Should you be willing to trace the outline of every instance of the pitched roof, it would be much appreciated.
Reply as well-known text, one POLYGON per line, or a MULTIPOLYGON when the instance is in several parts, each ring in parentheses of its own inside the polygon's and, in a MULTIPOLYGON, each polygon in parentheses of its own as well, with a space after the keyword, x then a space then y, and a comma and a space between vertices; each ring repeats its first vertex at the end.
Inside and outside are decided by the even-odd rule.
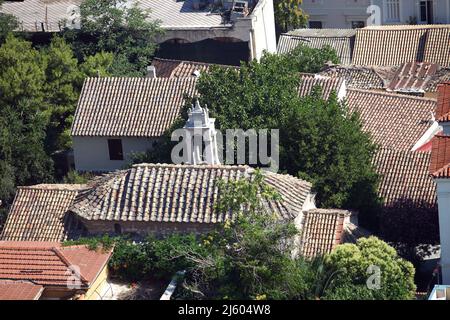
POLYGON ((436 135, 433 140, 431 161, 430 163, 429 172, 433 178, 450 178, 450 136, 446 135, 436 135))
POLYGON ((199 62, 178 60, 158 58, 154 58, 152 62, 152 66, 154 66, 156 70, 156 76, 159 77, 169 78, 192 77, 192 76, 197 77, 200 72, 207 72, 211 66, 218 66, 230 68, 237 68, 239 67, 199 62))
POLYGON ((278 42, 277 50, 279 54, 287 53, 296 48, 300 43, 312 48, 321 48, 327 45, 331 46, 336 52, 342 64, 350 64, 352 60, 352 54, 355 30, 351 29, 298 29, 281 35, 278 42))
POLYGON ((179 115, 185 102, 184 95, 194 96, 196 92, 195 88, 196 78, 192 77, 186 78, 139 78, 108 77, 104 78, 89 78, 85 80, 76 111, 71 132, 72 136, 100 136, 123 137, 159 137, 168 129, 179 115))
POLYGON ((402 65, 395 73, 389 84, 386 89, 387 91, 404 92, 424 92, 427 84, 436 73, 440 67, 436 64, 417 62, 410 62, 402 65))
POLYGON ((14 15, 18 18, 20 25, 19 30, 23 31, 40 32, 42 31, 42 24, 46 32, 59 32, 64 25, 60 22, 65 19, 70 19, 73 6, 79 6, 83 0, 25 0, 23 1, 8 1, 2 4, 1 12, 14 15))
POLYGON ((44 290, 43 286, 34 284, 30 282, 18 281, 0 280, 0 301, 5 300, 38 300, 44 290))
POLYGON ((179 1, 175 0, 141 0, 139 6, 143 9, 149 9, 150 11, 149 15, 152 20, 159 20, 161 23, 161 27, 168 29, 182 29, 213 28, 231 26, 230 23, 226 23, 219 12, 213 12, 207 8, 200 10, 194 9, 194 0, 183 0, 179 1))
POLYGON ((344 77, 346 81, 346 85, 350 88, 365 89, 384 89, 385 83, 383 77, 379 74, 375 68, 371 67, 350 65, 346 66, 342 65, 329 65, 323 69, 320 73, 322 75, 332 77, 344 77))
POLYGON ((107 263, 111 255, 111 251, 95 250, 90 250, 85 246, 73 246, 63 247, 59 244, 50 242, 4 241, 0 241, 0 279, 29 281, 38 285, 56 287, 66 287, 69 289, 68 285, 79 285, 81 289, 87 289, 95 280, 107 263))
POLYGON ((434 207, 436 203, 436 185, 429 175, 428 172, 431 156, 431 152, 415 152, 407 150, 397 150, 384 148, 380 148, 376 153, 373 161, 376 171, 380 176, 379 194, 383 199, 384 206, 389 207, 393 206, 397 207, 408 204, 423 207, 434 207))
POLYGON ((27 187, 18 187, 17 192, 6 222, 0 236, 0 240, 17 241, 63 241, 70 237, 74 236, 81 231, 76 218, 72 214, 66 213, 70 205, 71 205, 77 194, 84 186, 82 185, 75 185, 56 184, 52 185, 38 185, 27 187))
POLYGON ((437 25, 433 26, 392 26, 368 27, 356 30, 355 46, 353 54, 353 63, 359 65, 386 66, 391 66, 413 61, 434 63, 444 66, 450 66, 450 56, 448 52, 450 38, 450 25, 437 25))
POLYGON ((438 86, 438 101, 436 109, 436 120, 440 122, 449 122, 450 120, 450 82, 446 82, 439 85, 438 86))
POLYGON ((301 231, 301 242, 300 246, 302 255, 309 257, 330 253, 336 246, 343 242, 346 225, 346 219, 349 219, 350 214, 351 213, 345 210, 331 209, 313 209, 303 213, 303 215, 300 229, 301 231))
POLYGON ((374 142, 385 148, 390 148, 400 150, 411 150, 416 143, 424 134, 430 126, 433 111, 436 105, 436 100, 433 99, 388 93, 355 89, 349 89, 347 95, 347 101, 350 110, 359 112, 363 123, 363 129, 371 134, 374 142))
MULTIPOLYGON (((251 177, 254 172, 252 168, 245 166, 207 165, 135 164, 131 169, 119 171, 105 175, 93 180, 90 189, 80 193, 70 209, 83 218, 89 220, 140 221, 214 223, 222 222, 232 217, 230 213, 216 212, 214 206, 220 196, 217 183, 221 179, 228 181, 251 177)), ((293 218, 301 212, 303 204, 311 189, 310 183, 288 175, 284 175, 267 172, 263 172, 267 184, 272 186, 282 195, 283 201, 268 204, 270 208, 286 219, 293 218)))
POLYGON ((415 93, 436 92, 438 83, 450 80, 450 68, 446 68, 435 64, 416 62, 408 62, 398 66, 362 66, 350 65, 346 66, 338 65, 330 65, 325 67, 319 74, 329 76, 339 76, 344 77, 349 88, 368 89, 377 89, 401 93, 415 93))
POLYGON ((300 75, 301 81, 299 88, 298 87, 299 96, 303 97, 311 94, 313 90, 316 86, 320 86, 322 91, 322 95, 324 99, 328 99, 332 92, 338 93, 343 84, 345 80, 343 77, 329 77, 311 74, 304 73, 300 75))
MULTIPOLYGON (((195 10, 193 7, 194 0, 141 0, 137 2, 141 9, 150 10, 149 16, 151 20, 159 20, 162 28, 169 29, 193 29, 218 28, 231 27, 231 23, 224 23, 221 13, 214 13, 207 9, 201 10, 195 10)), ((64 19, 71 19, 70 9, 75 5, 79 6, 83 0, 25 0, 20 2, 5 2, 2 6, 1 12, 12 14, 16 16, 21 23, 20 30, 31 31, 42 31, 40 23, 44 24, 44 30, 48 32, 56 32, 60 31, 60 22, 64 19)))

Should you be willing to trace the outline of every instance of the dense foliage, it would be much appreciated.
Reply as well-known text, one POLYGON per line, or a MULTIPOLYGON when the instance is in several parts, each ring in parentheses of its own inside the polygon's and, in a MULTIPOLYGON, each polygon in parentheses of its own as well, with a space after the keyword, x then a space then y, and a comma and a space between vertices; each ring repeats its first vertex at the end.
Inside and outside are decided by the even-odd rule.
POLYGON ((274 5, 275 23, 279 32, 285 32, 292 28, 293 29, 306 27, 307 23, 307 15, 300 7, 303 1, 301 0, 275 0, 274 5))
POLYGON ((83 79, 88 74, 101 70, 106 70, 113 59, 110 55, 100 54, 93 56, 84 63, 80 64, 74 57, 72 50, 62 38, 55 37, 49 46, 39 50, 32 47, 30 42, 15 37, 10 34, 0 48, 0 168, 0 198, 6 206, 11 200, 15 186, 50 182, 55 180, 52 156, 55 152, 66 149, 70 146, 69 131, 83 79))
POLYGON ((111 75, 118 76, 141 76, 145 74, 146 68, 150 63, 157 46, 156 41, 156 37, 162 33, 158 23, 150 20, 148 11, 143 10, 138 7, 137 2, 131 5, 125 0, 109 1, 111 0, 86 0, 80 5, 81 25, 81 30, 66 30, 64 34, 66 39, 72 43, 72 46, 80 59, 102 52, 108 52, 114 54, 114 58, 110 70, 111 75))
MULTIPOLYGON (((3 13, 4 12, 0 12, 0 44, 3 43, 7 35, 12 31, 16 29, 19 25, 17 18, 12 15, 3 13)), ((0 10, 2 5, 3 1, 5 0, 0 0, 0 10)))
MULTIPOLYGON (((0 228, 12 198, 15 186, 61 180, 66 164, 59 165, 57 159, 72 146, 69 131, 84 78, 114 75, 118 76, 143 75, 145 68, 150 62, 156 47, 155 37, 160 31, 158 24, 148 20, 148 12, 139 9, 136 5, 128 6, 125 0, 113 1, 85 0, 81 6, 81 30, 65 30, 62 37, 53 37, 50 44, 36 43, 35 47, 29 42, 18 37, 27 36, 21 33, 14 37, 10 32, 18 27, 18 21, 13 16, 0 13, 0 188, 0 228)), ((65 181, 81 181, 86 180, 72 172, 65 181)))
MULTIPOLYGON (((242 64, 240 69, 216 67, 200 77, 197 88, 200 95, 201 105, 207 105, 218 127, 224 134, 226 129, 280 129, 280 170, 311 181, 317 194, 318 205, 325 207, 333 207, 359 209, 365 212, 377 207, 379 201, 376 190, 378 178, 372 165, 372 158, 376 148, 369 135, 362 130, 362 125, 358 114, 349 112, 345 103, 338 101, 334 93, 327 101, 323 100, 319 88, 309 97, 299 98, 297 89, 300 84, 299 71, 317 72, 326 61, 338 59, 331 48, 312 49, 301 46, 292 53, 283 56, 267 54, 259 62, 253 61, 247 64, 242 64)), ((137 161, 170 162, 170 150, 173 145, 169 140, 170 134, 166 134, 165 139, 150 153, 150 157, 136 157, 137 161)), ((184 123, 181 119, 175 126, 181 127, 184 123)), ((362 219, 364 223, 364 213, 362 219)))
POLYGON ((384 242, 374 237, 359 239, 356 244, 346 244, 338 246, 333 252, 326 257, 325 261, 327 266, 338 271, 329 288, 325 293, 325 298, 332 299, 348 299, 352 300, 371 299, 379 300, 384 299, 395 299, 400 300, 413 299, 415 292, 414 275, 415 271, 413 265, 409 262, 400 258, 395 250, 384 242), (374 278, 372 284, 376 288, 370 289, 367 283, 372 281, 369 276, 372 275, 376 276, 377 268, 379 268, 379 273, 380 279, 378 284, 374 278))

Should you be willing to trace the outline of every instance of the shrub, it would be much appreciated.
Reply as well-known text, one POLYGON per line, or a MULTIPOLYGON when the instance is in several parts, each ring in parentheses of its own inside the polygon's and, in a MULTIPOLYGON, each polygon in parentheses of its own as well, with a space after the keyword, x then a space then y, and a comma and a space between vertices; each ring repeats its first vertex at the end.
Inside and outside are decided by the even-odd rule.
POLYGON ((338 246, 333 252, 326 257, 326 266, 337 271, 331 285, 324 294, 324 298, 333 299, 352 299, 356 298, 371 299, 384 299, 388 300, 403 299, 413 299, 415 291, 414 276, 415 271, 413 265, 409 262, 400 258, 394 248, 375 237, 360 238, 356 244, 346 244, 338 246), (380 279, 379 288, 375 288, 371 290, 366 286, 366 282, 371 274, 369 267, 374 266, 379 267, 380 273, 380 279))

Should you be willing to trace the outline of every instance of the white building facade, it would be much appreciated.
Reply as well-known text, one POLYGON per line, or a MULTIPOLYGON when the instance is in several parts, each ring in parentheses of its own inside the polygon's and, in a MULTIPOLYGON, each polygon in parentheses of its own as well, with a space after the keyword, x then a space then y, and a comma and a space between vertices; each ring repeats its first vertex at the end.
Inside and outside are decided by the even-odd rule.
POLYGON ((450 0, 428 0, 424 1, 418 0, 303 0, 302 8, 309 16, 309 27, 314 28, 358 28, 373 24, 380 25, 413 24, 446 24, 450 23, 450 0))

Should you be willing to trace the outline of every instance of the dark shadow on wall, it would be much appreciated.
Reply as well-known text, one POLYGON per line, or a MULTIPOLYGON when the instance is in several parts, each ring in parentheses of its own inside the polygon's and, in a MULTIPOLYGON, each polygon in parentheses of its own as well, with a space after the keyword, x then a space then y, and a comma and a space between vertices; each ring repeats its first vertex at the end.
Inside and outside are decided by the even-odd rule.
POLYGON ((249 61, 249 51, 248 42, 236 41, 234 39, 224 38, 220 38, 218 39, 208 39, 201 41, 192 43, 179 39, 172 39, 160 44, 159 49, 156 54, 157 57, 169 59, 193 61, 229 65, 239 66, 241 61, 249 61))

